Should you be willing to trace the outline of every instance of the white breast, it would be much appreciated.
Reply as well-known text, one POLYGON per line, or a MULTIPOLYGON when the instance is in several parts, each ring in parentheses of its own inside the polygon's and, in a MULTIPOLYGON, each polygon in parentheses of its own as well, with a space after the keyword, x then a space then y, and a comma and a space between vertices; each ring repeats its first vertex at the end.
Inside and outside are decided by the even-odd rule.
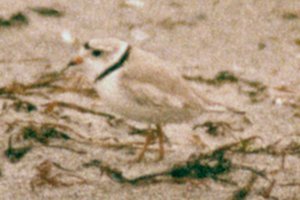
POLYGON ((108 75, 103 79, 97 82, 96 87, 96 89, 99 94, 102 101, 104 101, 105 104, 114 106, 117 104, 121 104, 122 99, 124 98, 121 93, 119 85, 119 78, 118 78, 120 73, 119 70, 118 70, 108 75))
POLYGON ((120 87, 120 82, 119 77, 122 69, 118 69, 118 70, 109 75, 102 80, 97 83, 96 88, 99 95, 101 99, 103 104, 105 105, 108 110, 114 114, 120 115, 126 118, 137 121, 154 123, 157 120, 161 120, 157 117, 158 115, 157 111, 150 108, 141 106, 132 101, 132 98, 128 97, 126 91, 123 90, 124 87, 120 87))
POLYGON ((132 118, 132 114, 138 110, 135 110, 140 108, 134 108, 135 105, 133 103, 127 96, 125 91, 123 91, 122 87, 119 86, 120 82, 119 77, 122 70, 123 69, 118 69, 101 80, 97 82, 96 87, 96 89, 100 97, 102 102, 106 107, 106 109, 107 109, 114 114, 121 115, 127 118, 131 118, 131 119, 139 121, 138 119, 132 118))

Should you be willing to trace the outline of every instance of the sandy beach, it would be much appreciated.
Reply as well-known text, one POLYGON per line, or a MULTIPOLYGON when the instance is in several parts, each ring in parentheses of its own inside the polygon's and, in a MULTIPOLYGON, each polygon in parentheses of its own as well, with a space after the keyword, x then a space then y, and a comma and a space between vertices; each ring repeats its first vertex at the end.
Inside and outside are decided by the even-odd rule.
POLYGON ((2 0, 0 6, 0 200, 47 199, 114 200, 152 199, 177 200, 185 199, 194 200, 293 200, 300 199, 300 0, 251 0, 245 1, 221 0, 93 0, 87 1, 47 0, 43 1, 25 0, 2 0), (142 149, 145 136, 142 129, 144 125, 109 114, 91 84, 74 86, 74 82, 62 70, 78 50, 78 46, 92 38, 114 37, 127 41, 132 45, 150 52, 165 60, 175 63, 170 69, 179 70, 185 80, 202 96, 244 112, 243 116, 231 113, 204 113, 191 122, 164 126, 166 136, 165 157, 162 161, 155 161, 159 144, 153 143, 141 162, 131 162, 142 149))

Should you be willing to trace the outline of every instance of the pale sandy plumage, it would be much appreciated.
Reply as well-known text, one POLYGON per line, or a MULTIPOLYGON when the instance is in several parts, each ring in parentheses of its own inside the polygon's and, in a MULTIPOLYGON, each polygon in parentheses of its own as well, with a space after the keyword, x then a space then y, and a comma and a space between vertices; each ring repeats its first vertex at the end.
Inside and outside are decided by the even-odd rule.
POLYGON ((113 111, 126 117, 134 120, 157 124, 158 122, 163 124, 167 123, 182 122, 191 119, 201 112, 201 107, 196 97, 177 71, 175 67, 169 63, 163 61, 152 54, 133 47, 131 50, 129 59, 122 68, 114 72, 102 81, 99 81, 96 86, 101 96, 107 103, 113 111), (119 98, 114 97, 119 96, 119 98))

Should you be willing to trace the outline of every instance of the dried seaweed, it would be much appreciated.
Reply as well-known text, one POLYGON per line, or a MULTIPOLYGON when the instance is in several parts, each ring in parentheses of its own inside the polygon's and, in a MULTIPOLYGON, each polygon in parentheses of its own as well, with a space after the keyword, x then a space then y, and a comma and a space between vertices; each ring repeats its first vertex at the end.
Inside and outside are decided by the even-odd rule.
POLYGON ((124 177, 121 171, 110 166, 98 160, 93 160, 87 163, 83 163, 83 167, 99 167, 102 173, 106 174, 108 176, 114 181, 121 183, 127 183, 133 185, 145 184, 150 183, 161 182, 163 178, 170 178, 177 182, 180 181, 186 181, 189 179, 198 179, 211 178, 218 181, 218 176, 224 174, 228 173, 230 170, 230 161, 224 158, 224 152, 218 151, 210 155, 205 158, 193 158, 189 160, 185 163, 175 165, 170 169, 162 172, 144 175, 131 179, 124 177))
POLYGON ((36 187, 40 187, 45 185, 49 185, 53 187, 70 187, 76 185, 88 184, 88 181, 81 177, 74 174, 58 172, 55 173, 55 171, 66 171, 70 172, 72 170, 67 170, 61 167, 56 163, 52 162, 48 160, 45 160, 36 167, 37 171, 38 171, 35 177, 31 180, 30 185, 32 190, 35 190, 36 187), (68 178, 74 179, 76 180, 71 181, 67 181, 68 178))
POLYGON ((13 14, 10 18, 10 20, 13 25, 19 25, 28 24, 29 20, 28 19, 23 13, 19 12, 15 14, 13 14))
POLYGON ((157 23, 157 24, 166 29, 172 30, 173 29, 178 26, 192 26, 196 25, 196 22, 191 20, 183 19, 185 20, 175 20, 171 18, 167 18, 162 20, 158 22, 157 23))
POLYGON ((107 175, 113 180, 120 183, 131 183, 131 181, 123 176, 121 171, 112 167, 108 165, 103 163, 102 161, 96 159, 94 160, 89 161, 91 162, 85 163, 82 166, 86 168, 93 167, 95 167, 100 168, 101 172, 107 175))
POLYGON ((246 198, 249 194, 257 178, 258 177, 252 174, 251 178, 250 179, 246 185, 246 186, 243 187, 239 189, 235 192, 234 193, 232 200, 245 200, 246 198))
POLYGON ((292 141, 283 149, 285 154, 292 155, 296 155, 300 156, 300 143, 295 141, 292 141))
POLYGON ((11 27, 15 27, 24 25, 28 25, 29 21, 26 15, 25 16, 22 12, 18 12, 13 14, 8 18, 10 19, 7 19, 0 17, 0 27, 6 28, 11 27))
POLYGON ((243 94, 246 94, 253 103, 261 101, 267 97, 267 87, 263 84, 260 82, 256 81, 252 81, 246 80, 245 79, 241 81, 242 83, 243 84, 239 85, 239 92, 243 94))
POLYGON ((262 50, 266 48, 266 44, 261 42, 259 43, 258 44, 258 50, 262 50))
POLYGON ((22 111, 27 112, 31 113, 29 112, 37 111, 38 109, 36 105, 29 101, 23 100, 16 96, 12 94, 1 95, 1 90, 0 92, 0 98, 4 99, 8 99, 14 101, 12 105, 12 106, 16 112, 20 112, 22 111))
POLYGON ((219 86, 224 84, 227 83, 236 83, 240 80, 238 78, 228 71, 221 71, 217 73, 213 79, 208 79, 204 78, 201 76, 196 76, 192 77, 184 75, 183 74, 183 78, 190 81, 194 81, 202 83, 205 83, 209 85, 219 86))
POLYGON ((84 113, 87 113, 103 117, 107 118, 108 120, 112 120, 116 118, 114 116, 103 112, 99 112, 94 110, 83 107, 72 103, 69 103, 60 101, 56 101, 45 105, 47 107, 46 109, 47 111, 51 111, 55 108, 53 107, 62 107, 76 110, 77 111, 84 113))
POLYGON ((61 74, 55 73, 56 74, 51 73, 51 76, 42 77, 36 81, 32 83, 26 84, 19 83, 15 82, 5 87, 0 88, 0 96, 19 94, 26 94, 27 91, 30 90, 48 87, 53 83, 59 79, 61 74))
POLYGON ((225 174, 229 172, 231 167, 231 162, 229 159, 225 158, 225 150, 223 149, 217 150, 208 155, 201 155, 194 158, 193 157, 188 161, 182 165, 174 166, 169 172, 170 176, 174 178, 180 178, 184 177, 200 179, 207 178, 211 178, 215 180, 217 180, 219 175, 225 174))
POLYGON ((300 143, 293 141, 282 147, 278 147, 280 146, 278 144, 283 140, 279 139, 273 143, 268 145, 265 147, 255 147, 253 144, 253 140, 240 142, 238 146, 233 147, 230 151, 235 152, 233 153, 250 154, 257 154, 273 156, 277 157, 281 157, 282 159, 281 169, 284 169, 285 156, 288 155, 300 156, 300 143))
POLYGON ((10 162, 14 163, 17 162, 25 156, 32 148, 31 146, 17 147, 19 148, 13 147, 12 146, 12 139, 10 136, 8 144, 8 148, 6 149, 4 153, 7 158, 8 158, 10 162))
POLYGON ((42 16, 49 17, 61 17, 65 14, 63 12, 58 10, 54 8, 46 7, 34 7, 29 9, 36 13, 42 16))
POLYGON ((216 83, 214 84, 220 84, 228 82, 233 83, 234 83, 238 82, 238 78, 234 75, 231 73, 227 71, 223 71, 219 72, 215 77, 214 80, 216 83))
POLYGON ((41 127, 39 130, 37 127, 27 126, 29 127, 24 127, 23 132, 23 139, 26 140, 34 140, 40 143, 44 144, 48 144, 50 139, 58 139, 67 140, 71 139, 66 133, 59 131, 56 129, 52 127, 41 127))
POLYGON ((300 186, 300 182, 293 181, 293 182, 284 183, 280 184, 280 186, 287 187, 299 187, 300 186))
POLYGON ((237 84, 238 88, 238 90, 240 93, 248 96, 251 102, 255 103, 256 102, 262 101, 267 95, 267 87, 262 83, 258 81, 254 81, 245 79, 243 78, 239 78, 232 73, 228 71, 221 71, 216 74, 214 78, 210 79, 204 78, 201 76, 191 76, 183 75, 183 78, 189 81, 195 81, 200 83, 204 83, 210 85, 219 87, 225 84, 229 83, 233 84, 237 84))
POLYGON ((65 69, 64 67, 64 69, 58 72, 56 72, 50 73, 40 77, 40 78, 33 82, 28 84, 26 84, 15 82, 5 87, 0 88, 0 97, 13 98, 17 98, 13 95, 21 94, 19 95, 34 95, 32 94, 43 96, 47 98, 49 98, 46 93, 37 92, 36 90, 39 89, 47 89, 47 93, 61 93, 68 92, 79 93, 88 97, 93 98, 98 98, 98 96, 94 89, 85 89, 73 87, 70 88, 62 86, 56 85, 55 83, 63 78, 63 74, 65 69))
POLYGON ((18 100, 19 101, 14 102, 14 105, 15 109, 17 112, 22 110, 23 111, 28 112, 32 112, 37 110, 37 106, 32 103, 31 102, 18 100))
POLYGON ((298 38, 294 40, 294 43, 298 46, 300 46, 300 39, 298 38))
MULTIPOLYGON (((22 100, 15 95, 20 95, 37 94, 31 92, 37 89, 46 88, 51 88, 52 90, 51 92, 57 91, 62 92, 79 92, 93 98, 96 96, 94 90, 78 90, 71 88, 65 88, 58 86, 52 85, 61 78, 61 76, 66 68, 64 69, 58 72, 48 74, 29 84, 16 83, 12 83, 11 85, 4 87, 0 88, 0 98, 5 98, 10 99, 15 101, 15 106, 17 111, 21 110, 26 110, 30 112, 37 110, 37 106, 30 102, 22 100)), ((106 113, 100 112, 80 106, 75 104, 64 102, 60 102, 56 101, 51 103, 46 104, 46 111, 51 112, 56 106, 63 107, 76 110, 83 113, 89 113, 94 115, 101 116, 106 118, 110 121, 115 119, 115 117, 106 113)))
MULTIPOLYGON (((66 141, 70 140, 78 142, 78 141, 72 138, 66 133, 59 129, 72 130, 64 125, 57 124, 45 123, 36 123, 31 121, 27 121, 25 127, 21 125, 19 134, 15 136, 19 144, 21 142, 23 147, 15 148, 12 147, 12 139, 10 136, 9 142, 9 146, 5 153, 6 157, 8 157, 11 162, 15 162, 21 159, 30 150, 36 146, 34 142, 44 145, 50 148, 54 148, 63 149, 79 154, 85 154, 86 152, 82 150, 75 149, 65 146, 56 144, 52 144, 52 141, 57 140, 57 141, 61 140, 66 141)), ((8 131, 13 131, 12 125, 8 124, 8 131)), ((22 123, 22 120, 17 123, 22 123)), ((14 121, 12 124, 17 124, 14 121)))
MULTIPOLYGON (((143 175, 130 179, 126 178, 120 170, 106 164, 100 160, 92 160, 89 162, 82 165, 86 168, 92 167, 96 167, 100 169, 102 174, 105 174, 112 179, 112 180, 122 184, 127 183, 125 184, 137 185, 155 183, 166 181, 172 181, 176 183, 180 183, 189 181, 194 180, 199 180, 209 178, 223 183, 232 184, 236 185, 232 181, 224 179, 220 177, 229 173, 235 169, 243 169, 251 172, 256 175, 264 177, 264 173, 248 167, 233 165, 229 158, 225 157, 226 152, 240 143, 234 143, 227 145, 223 146, 208 154, 193 155, 185 162, 175 164, 169 169, 160 172, 143 175)), ((252 137, 244 140, 248 141, 256 139, 252 137)))
POLYGON ((283 13, 282 18, 286 20, 294 20, 299 18, 300 17, 296 14, 291 12, 285 12, 287 13, 283 13))
POLYGON ((232 127, 230 123, 222 121, 217 121, 215 122, 211 121, 207 121, 201 124, 198 124, 193 127, 193 130, 198 129, 196 128, 202 127, 206 128, 206 133, 213 136, 223 135, 227 132, 231 130, 237 131, 241 131, 244 129, 236 129, 232 127))
POLYGON ((260 193, 261 196, 267 199, 269 199, 271 197, 271 193, 275 185, 276 181, 274 180, 272 180, 269 185, 269 186, 263 189, 260 193))
MULTIPOLYGON (((39 78, 31 83, 27 84, 20 83, 18 82, 14 82, 11 84, 5 87, 1 87, 0 90, 0 96, 11 95, 20 94, 25 95, 30 91, 43 88, 51 88, 56 89, 56 88, 60 89, 60 87, 55 85, 54 84, 58 81, 63 79, 65 71, 69 68, 69 66, 65 66, 64 68, 58 71, 48 73, 43 75, 39 78)), ((62 91, 60 92, 63 92, 70 91, 66 89, 62 91)), ((69 90, 72 91, 72 90, 73 89, 69 90)))

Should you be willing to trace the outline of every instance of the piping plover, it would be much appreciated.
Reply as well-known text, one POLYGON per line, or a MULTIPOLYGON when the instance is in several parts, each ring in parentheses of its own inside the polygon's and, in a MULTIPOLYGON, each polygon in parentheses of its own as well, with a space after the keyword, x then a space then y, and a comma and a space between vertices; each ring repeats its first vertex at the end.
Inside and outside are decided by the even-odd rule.
POLYGON ((129 119, 154 125, 156 134, 150 131, 146 138, 145 143, 141 152, 138 157, 138 161, 142 159, 146 151, 148 146, 155 136, 159 139, 159 159, 164 158, 164 134, 161 126, 170 123, 181 123, 192 119, 196 117, 206 110, 205 104, 209 103, 209 101, 196 94, 176 69, 173 63, 163 60, 152 53, 143 50, 132 46, 128 43, 115 38, 106 38, 104 39, 93 39, 85 43, 81 49, 77 58, 71 61, 70 66, 76 66, 93 84, 101 99, 111 112, 122 116, 129 119))

